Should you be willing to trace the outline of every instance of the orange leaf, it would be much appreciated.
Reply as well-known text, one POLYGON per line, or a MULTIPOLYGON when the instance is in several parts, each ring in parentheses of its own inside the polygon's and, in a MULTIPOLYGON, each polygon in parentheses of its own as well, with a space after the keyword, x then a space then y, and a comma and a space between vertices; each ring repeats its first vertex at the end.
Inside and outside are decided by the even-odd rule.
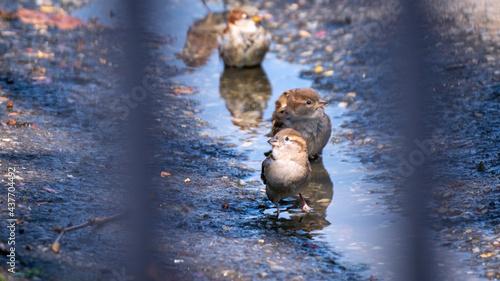
POLYGON ((193 89, 189 88, 183 88, 179 89, 174 89, 173 93, 178 95, 181 94, 191 94, 195 92, 193 89))
POLYGON ((52 6, 41 6, 40 9, 41 12, 48 13, 52 13, 56 11, 56 7, 52 6))
POLYGON ((38 57, 41 58, 52 58, 54 57, 54 53, 44 53, 40 51, 38 51, 37 54, 38 57))
POLYGON ((51 249, 56 253, 58 253, 60 249, 60 243, 58 242, 56 242, 52 244, 51 249))
POLYGON ((55 25, 60 29, 65 30, 70 30, 75 28, 81 25, 83 25, 83 23, 80 19, 72 17, 68 15, 64 15, 60 13, 59 13, 55 15, 53 23, 55 25))
POLYGON ((81 20, 59 12, 57 13, 50 13, 46 12, 51 9, 45 9, 42 11, 36 11, 23 8, 18 11, 18 17, 23 23, 37 25, 43 25, 41 24, 50 25, 54 25, 63 30, 68 30, 73 29, 84 24, 81 20))
POLYGON ((23 8, 18 11, 18 16, 20 20, 24 23, 38 25, 44 24, 48 24, 51 20, 50 16, 49 15, 45 13, 27 9, 23 8))

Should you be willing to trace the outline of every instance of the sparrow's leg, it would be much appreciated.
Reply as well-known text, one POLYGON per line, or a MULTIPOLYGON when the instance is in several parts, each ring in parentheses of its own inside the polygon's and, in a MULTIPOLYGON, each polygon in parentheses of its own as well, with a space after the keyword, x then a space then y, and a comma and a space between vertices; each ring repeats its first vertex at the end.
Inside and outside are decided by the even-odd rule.
POLYGON ((310 211, 313 209, 309 207, 301 194, 302 193, 299 193, 300 199, 301 197, 302 205, 302 210, 305 211, 305 212, 310 211))
POLYGON ((279 218, 280 210, 279 209, 279 205, 277 204, 275 204, 277 209, 277 218, 279 218))

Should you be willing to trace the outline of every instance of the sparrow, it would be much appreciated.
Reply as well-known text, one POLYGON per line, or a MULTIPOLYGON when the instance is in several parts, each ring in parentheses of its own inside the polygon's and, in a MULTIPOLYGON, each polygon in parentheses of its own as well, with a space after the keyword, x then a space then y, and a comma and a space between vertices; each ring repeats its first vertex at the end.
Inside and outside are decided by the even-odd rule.
POLYGON ((310 211, 311 209, 305 201, 301 193, 306 189, 311 179, 311 169, 306 148, 306 142, 299 132, 292 129, 283 129, 267 142, 273 146, 272 153, 262 162, 261 178, 266 186, 266 193, 269 200, 275 204, 277 208, 277 212, 278 218, 280 213, 278 202, 279 200, 294 196, 298 193, 300 197, 303 211, 310 211))
POLYGON ((302 88, 300 89, 294 89, 286 91, 281 95, 275 104, 276 108, 272 118, 272 131, 268 136, 273 136, 281 130, 285 128, 291 128, 299 132, 306 141, 308 154, 311 159, 317 159, 328 142, 331 135, 331 122, 329 117, 325 114, 324 109, 327 104, 314 89, 308 88, 302 88))
POLYGON ((244 6, 231 11, 227 25, 222 35, 218 36, 218 47, 219 55, 222 59, 226 67, 235 67, 239 68, 257 66, 262 62, 266 53, 269 49, 271 38, 271 34, 267 31, 259 24, 262 18, 258 14, 258 9, 253 6, 244 6))
POLYGON ((231 68, 225 68, 220 78, 219 85, 220 96, 225 100, 226 106, 232 117, 233 124, 239 127, 243 130, 253 129, 258 126, 262 119, 264 112, 267 107, 267 103, 272 94, 271 85, 266 74, 260 66, 252 68, 237 69, 231 68))

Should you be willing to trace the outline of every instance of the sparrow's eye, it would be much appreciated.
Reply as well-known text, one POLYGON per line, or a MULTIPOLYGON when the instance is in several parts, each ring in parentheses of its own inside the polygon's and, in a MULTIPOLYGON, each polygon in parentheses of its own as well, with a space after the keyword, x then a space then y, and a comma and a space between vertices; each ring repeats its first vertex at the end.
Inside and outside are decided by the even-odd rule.
POLYGON ((309 105, 312 103, 309 99, 306 103, 309 105))
POLYGON ((289 137, 287 135, 285 138, 285 141, 289 141, 289 137))

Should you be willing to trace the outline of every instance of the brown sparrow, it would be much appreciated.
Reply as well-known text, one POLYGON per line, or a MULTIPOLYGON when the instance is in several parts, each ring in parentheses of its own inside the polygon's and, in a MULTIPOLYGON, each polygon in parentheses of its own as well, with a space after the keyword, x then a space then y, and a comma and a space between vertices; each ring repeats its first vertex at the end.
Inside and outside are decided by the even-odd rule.
POLYGON ((238 68, 255 66, 260 65, 266 53, 269 49, 271 38, 271 34, 258 24, 262 18, 258 14, 258 9, 253 6, 243 6, 230 12, 228 23, 224 32, 218 39, 218 46, 219 54, 223 61, 225 66, 238 68))
POLYGON ((279 132, 272 138, 268 142, 273 146, 272 153, 263 161, 262 165, 261 178, 266 186, 266 193, 269 199, 276 205, 278 216, 280 212, 278 204, 279 200, 294 196, 298 193, 301 199, 303 212, 311 210, 300 193, 306 189, 311 179, 311 170, 306 147, 306 142, 302 137, 300 133, 292 129, 284 129, 279 132))
POLYGON ((324 108, 327 104, 319 95, 315 90, 308 88, 294 89, 284 92, 280 97, 276 103, 276 109, 273 115, 272 120, 273 126, 271 135, 274 135, 281 130, 285 128, 291 128, 299 132, 307 142, 307 150, 310 158, 317 158, 321 154, 324 147, 328 143, 331 133, 331 125, 330 118, 324 112, 324 108))

